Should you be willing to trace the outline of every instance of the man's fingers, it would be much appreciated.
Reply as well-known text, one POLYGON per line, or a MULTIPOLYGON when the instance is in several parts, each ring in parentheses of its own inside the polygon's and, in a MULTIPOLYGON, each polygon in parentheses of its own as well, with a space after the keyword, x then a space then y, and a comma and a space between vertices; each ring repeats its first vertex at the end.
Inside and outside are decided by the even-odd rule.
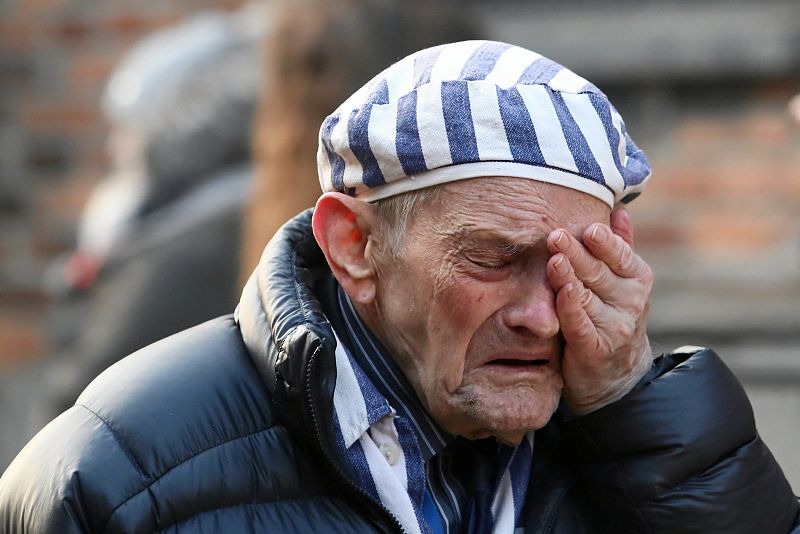
POLYGON ((575 273, 567 257, 562 253, 557 253, 550 258, 547 265, 547 275, 553 290, 557 293, 567 284, 575 280, 575 273))
POLYGON ((596 350, 599 340, 599 335, 595 326, 585 308, 592 305, 591 299, 595 297, 578 283, 569 282, 557 293, 556 306, 562 335, 566 343, 579 352, 591 353, 596 350))
POLYGON ((625 278, 645 278, 650 272, 649 266, 635 253, 630 245, 621 237, 613 233, 609 227, 603 224, 597 223, 586 228, 583 236, 586 247, 592 255, 605 264, 618 276, 625 278))
POLYGON ((611 297, 618 282, 617 278, 605 263, 591 254, 587 249, 572 236, 562 230, 557 230, 551 234, 548 240, 548 246, 554 254, 551 258, 550 262, 556 270, 560 267, 566 271, 560 273, 561 276, 551 276, 551 283, 556 291, 569 281, 566 270, 559 258, 563 257, 566 261, 569 268, 585 286, 596 292, 598 296, 604 300, 611 297))
POLYGON ((610 213, 610 227, 613 233, 621 237, 629 246, 634 247, 634 235, 632 222, 628 211, 624 208, 617 208, 610 213))
POLYGON ((548 263, 548 275, 551 285, 556 293, 567 292, 568 295, 576 295, 578 302, 591 321, 594 322, 601 316, 606 305, 594 292, 586 288, 582 281, 578 279, 575 272, 566 256, 560 253, 552 257, 548 263))

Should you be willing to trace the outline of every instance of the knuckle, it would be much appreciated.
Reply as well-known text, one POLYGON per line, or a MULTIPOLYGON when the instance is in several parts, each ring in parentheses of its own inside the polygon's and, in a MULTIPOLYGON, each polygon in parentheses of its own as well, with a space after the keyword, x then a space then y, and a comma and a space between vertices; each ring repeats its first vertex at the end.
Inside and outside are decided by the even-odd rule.
POLYGON ((618 331, 621 339, 627 340, 633 338, 636 330, 634 322, 629 320, 621 320, 618 326, 618 331))
POLYGON ((649 307, 649 298, 637 298, 629 303, 623 309, 626 316, 624 320, 621 321, 624 323, 630 323, 631 327, 635 328, 639 319, 645 316, 649 307))
POLYGON ((652 268, 648 264, 643 262, 643 266, 641 279, 645 284, 647 288, 651 291, 654 285, 654 274, 652 268))
POLYGON ((593 331, 593 326, 589 320, 586 319, 579 322, 575 329, 575 333, 576 337, 583 339, 589 338, 593 331))
POLYGON ((581 306, 585 308, 592 303, 592 298, 593 296, 591 291, 584 286, 582 284, 580 287, 580 298, 581 306))
POLYGON ((627 270, 630 268, 633 261, 633 252, 632 248, 623 242, 621 244, 621 250, 618 256, 618 264, 619 268, 623 270, 627 270))
POLYGON ((606 278, 605 275, 602 271, 598 273, 596 270, 587 274, 584 279, 584 283, 589 286, 594 287, 605 285, 604 284, 606 278))

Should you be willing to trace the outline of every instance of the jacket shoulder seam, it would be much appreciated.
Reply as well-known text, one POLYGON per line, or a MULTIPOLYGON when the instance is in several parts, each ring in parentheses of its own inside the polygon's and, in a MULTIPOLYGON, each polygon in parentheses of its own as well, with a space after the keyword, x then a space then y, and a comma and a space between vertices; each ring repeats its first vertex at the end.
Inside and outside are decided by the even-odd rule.
POLYGON ((96 412, 84 404, 76 402, 74 406, 84 409, 90 413, 104 425, 108 429, 116 443, 118 444, 128 460, 136 469, 139 475, 146 480, 149 478, 146 474, 141 465, 135 457, 132 451, 120 436, 116 428, 108 421, 102 417, 96 412))
POLYGON ((172 471, 202 454, 235 441, 245 439, 252 436, 278 428, 278 425, 273 425, 250 432, 246 434, 234 436, 224 441, 212 445, 196 452, 174 464, 169 467, 161 473, 154 477, 145 477, 145 485, 121 501, 112 511, 100 532, 106 532, 109 523, 120 508, 137 496, 145 492, 150 492, 151 487, 172 471))
MULTIPOLYGON (((133 453, 127 445, 121 438, 119 433, 111 423, 102 417, 96 412, 84 404, 76 402, 74 406, 85 410, 102 423, 105 428, 107 428, 115 442, 117 443, 130 464, 134 467, 144 483, 147 483, 147 488, 151 485, 147 482, 149 478, 144 471, 141 465, 136 459, 133 453)), ((105 532, 109 522, 121 504, 112 510, 103 524, 101 532, 105 532)), ((129 497, 122 502, 128 502, 129 497)))

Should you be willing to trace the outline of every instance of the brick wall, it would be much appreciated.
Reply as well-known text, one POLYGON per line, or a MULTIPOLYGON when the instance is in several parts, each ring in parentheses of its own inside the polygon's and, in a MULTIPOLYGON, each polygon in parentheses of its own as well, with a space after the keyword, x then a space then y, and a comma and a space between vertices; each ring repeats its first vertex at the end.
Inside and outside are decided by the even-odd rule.
MULTIPOLYGON (((613 96, 637 142, 649 153, 655 173, 647 193, 631 205, 640 252, 654 267, 658 281, 651 315, 651 338, 657 347, 673 348, 676 344, 707 344, 718 348, 748 387, 762 432, 800 492, 800 462, 796 459, 797 430, 800 426, 792 406, 800 406, 800 128, 788 118, 785 104, 800 88, 800 79, 781 75, 797 52, 784 46, 797 32, 785 12, 796 9, 792 1, 771 1, 779 9, 752 8, 772 22, 762 25, 773 38, 762 47, 754 45, 764 40, 752 35, 751 47, 710 46, 708 51, 734 57, 727 64, 714 56, 698 72, 692 55, 711 38, 704 25, 693 34, 671 39, 678 48, 660 47, 685 26, 683 14, 674 6, 673 20, 660 15, 660 24, 631 23, 613 14, 626 31, 641 28, 643 33, 624 42, 650 37, 659 47, 625 50, 624 53, 587 53, 587 47, 574 45, 574 35, 561 44, 567 57, 552 56, 579 68, 580 62, 637 83, 636 65, 653 66, 647 50, 672 51, 658 71, 662 78, 634 89, 599 84, 613 96), (765 63, 772 68, 758 71, 761 78, 748 78, 747 69, 760 65, 760 55, 748 67, 736 51, 773 53, 786 49, 786 58, 765 63), (670 86, 663 67, 671 67, 683 85, 670 86), (739 80, 731 86, 712 79, 724 75, 739 80), (736 67, 709 72, 715 64, 736 67), (663 39, 651 37, 660 29, 663 39)), ((37 427, 27 428, 10 407, 22 403, 37 381, 35 371, 4 374, 44 356, 44 312, 48 301, 41 282, 46 265, 73 244, 74 224, 89 191, 107 167, 102 145, 107 134, 97 102, 108 74, 120 55, 144 34, 174 21, 187 12, 209 7, 235 8, 239 0, 173 0, 167 1, 17 0, 0 3, 0 377, 9 379, 0 388, 0 428, 10 424, 12 432, 0 432, 0 471, 37 427)), ((491 25, 498 32, 494 37, 524 43, 524 37, 541 39, 543 46, 555 43, 565 28, 587 27, 586 40, 621 44, 615 32, 592 33, 598 25, 584 11, 564 15, 564 27, 542 19, 537 31, 520 15, 518 4, 506 20, 491 25)), ((651 15, 633 13, 632 23, 651 15)), ((727 26, 717 32, 728 40, 727 26)))
POLYGON ((0 367, 37 359, 44 352, 42 316, 47 300, 40 286, 45 266, 57 255, 71 247, 76 218, 92 185, 101 177, 106 164, 103 147, 106 130, 98 105, 99 97, 111 68, 124 51, 146 33, 175 21, 188 11, 212 7, 230 8, 242 3, 235 0, 198 0, 93 2, 86 0, 25 0, 0 3, 0 367))
POLYGON ((638 129, 643 131, 641 141, 650 156, 655 173, 646 194, 631 205, 641 252, 656 269, 657 282, 652 321, 653 333, 673 336, 680 333, 712 342, 725 336, 788 337, 800 345, 800 161, 800 128, 787 113, 787 103, 800 88, 800 80, 734 84, 730 86, 695 86, 660 89, 653 95, 642 92, 628 122, 638 140, 638 129))
MULTIPOLYGON (((657 271, 658 283, 652 319, 653 330, 667 338, 682 332, 719 335, 743 330, 786 335, 798 330, 800 214, 800 130, 786 115, 785 103, 800 87, 800 79, 773 81, 739 81, 735 87, 686 83, 679 87, 652 87, 621 93, 618 102, 632 132, 651 157, 655 173, 649 192, 631 206, 641 250, 657 271)), ((85 1, 33 0, 3 4, 0 11, 0 276, 0 366, 39 358, 44 351, 42 314, 47 300, 40 286, 45 265, 72 244, 75 219, 91 187, 105 170, 103 144, 106 132, 97 104, 106 77, 119 56, 143 34, 172 22, 191 9, 216 6, 234 7, 234 0, 99 3, 85 1)))

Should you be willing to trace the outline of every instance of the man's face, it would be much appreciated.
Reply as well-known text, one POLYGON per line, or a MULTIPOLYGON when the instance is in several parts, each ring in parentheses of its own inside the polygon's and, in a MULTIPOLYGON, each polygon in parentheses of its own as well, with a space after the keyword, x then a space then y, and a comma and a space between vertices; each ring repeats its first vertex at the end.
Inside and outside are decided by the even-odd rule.
POLYGON ((440 196, 411 217, 398 258, 377 257, 377 291, 375 303, 363 311, 368 321, 404 371, 429 413, 449 432, 474 439, 492 435, 511 443, 518 442, 527 431, 547 424, 558 404, 563 382, 560 370, 561 346, 555 296, 547 278, 546 265, 550 256, 545 242, 552 229, 563 228, 577 237, 591 222, 608 222, 610 209, 598 199, 572 189, 524 179, 496 177, 466 180, 444 185, 440 196))

